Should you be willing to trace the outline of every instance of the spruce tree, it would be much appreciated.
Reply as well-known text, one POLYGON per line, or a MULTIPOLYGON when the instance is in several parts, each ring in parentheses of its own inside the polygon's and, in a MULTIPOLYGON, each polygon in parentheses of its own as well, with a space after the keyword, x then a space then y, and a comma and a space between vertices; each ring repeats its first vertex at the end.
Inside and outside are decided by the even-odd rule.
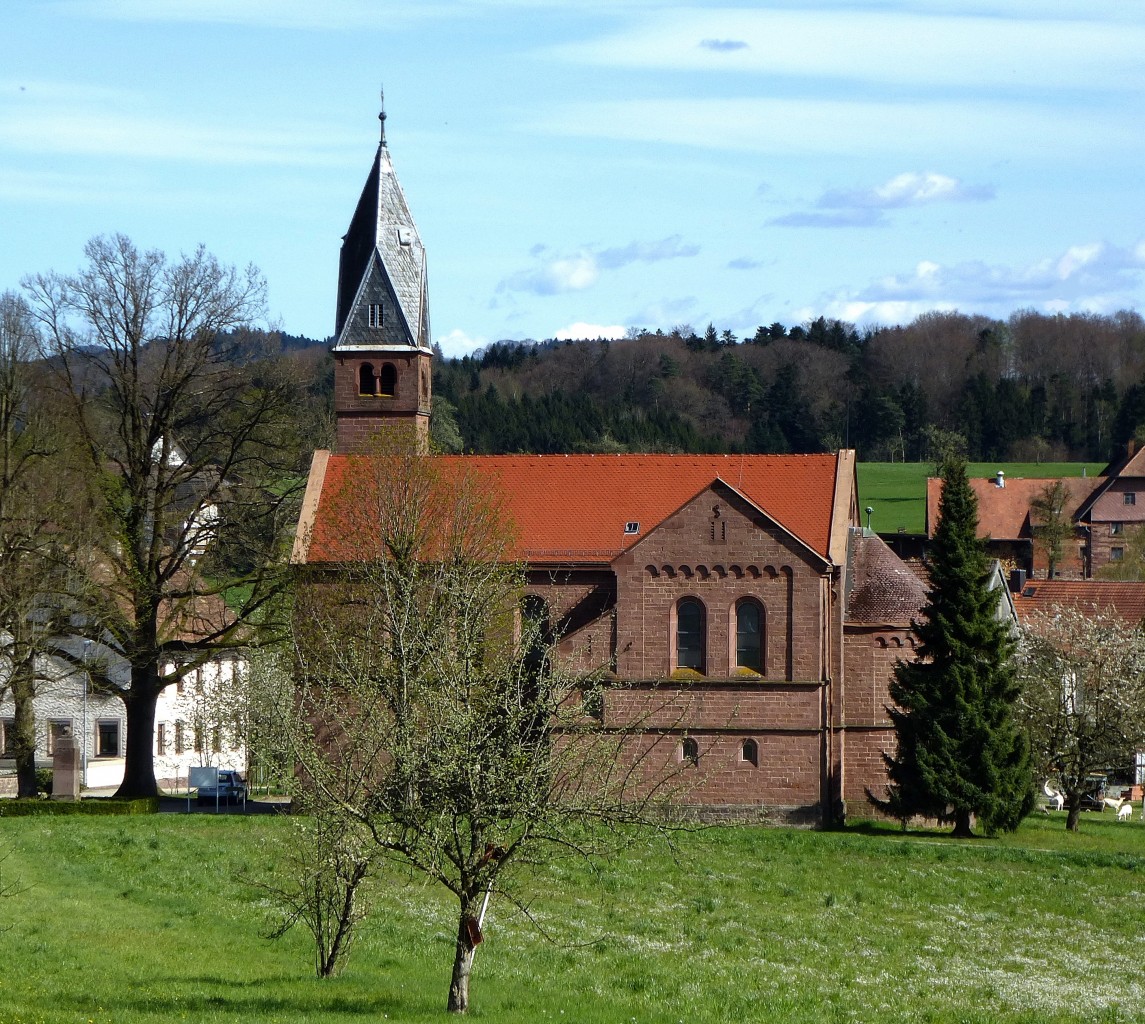
POLYGON ((970 836, 973 815, 987 833, 1014 830, 1033 804, 1032 777, 1027 742, 1012 713, 1019 690, 1012 661, 1014 643, 1009 623, 997 618, 998 594, 988 588, 991 571, 983 543, 977 539, 977 501, 969 485, 963 459, 945 459, 940 470, 944 482, 938 524, 930 554, 928 602, 913 627, 917 642, 917 660, 899 663, 889 692, 896 705, 888 710, 898 736, 895 756, 884 754, 890 781, 888 799, 874 803, 904 821, 914 815, 936 817, 954 812, 954 835, 970 836))

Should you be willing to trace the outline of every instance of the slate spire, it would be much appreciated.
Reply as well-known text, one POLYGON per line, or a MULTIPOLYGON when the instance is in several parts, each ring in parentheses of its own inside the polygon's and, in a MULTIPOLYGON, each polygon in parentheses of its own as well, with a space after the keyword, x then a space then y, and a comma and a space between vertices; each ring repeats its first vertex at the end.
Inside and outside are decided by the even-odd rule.
POLYGON ((432 344, 429 324, 425 251, 402 189, 395 173, 385 137, 384 97, 379 117, 381 129, 377 153, 348 229, 343 238, 340 259, 335 333, 337 349, 402 345, 428 350, 432 344))

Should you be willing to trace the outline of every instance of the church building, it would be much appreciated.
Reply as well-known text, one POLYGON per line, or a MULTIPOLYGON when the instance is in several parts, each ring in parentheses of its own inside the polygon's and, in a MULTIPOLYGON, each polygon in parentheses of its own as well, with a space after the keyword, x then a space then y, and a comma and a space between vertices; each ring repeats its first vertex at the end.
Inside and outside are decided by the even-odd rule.
MULTIPOLYGON (((649 711, 632 742, 695 775, 685 789, 687 802, 708 816, 820 822, 867 811, 866 790, 882 794, 886 779, 882 756, 895 743, 886 708, 894 662, 913 655, 909 624, 926 599, 924 585, 880 539, 860 525, 853 450, 811 455, 664 455, 434 456, 442 467, 472 474, 501 501, 515 527, 515 558, 527 567, 527 604, 546 621, 560 658, 579 671, 607 673, 602 725, 630 722, 633 709, 649 711)), ((340 507, 353 492, 355 475, 370 473, 370 440, 387 431, 402 431, 425 453, 431 412, 432 358, 425 253, 385 142, 383 113, 381 143, 342 245, 337 301, 335 359, 336 449, 314 455, 293 553, 294 565, 336 574, 362 557, 340 507)))

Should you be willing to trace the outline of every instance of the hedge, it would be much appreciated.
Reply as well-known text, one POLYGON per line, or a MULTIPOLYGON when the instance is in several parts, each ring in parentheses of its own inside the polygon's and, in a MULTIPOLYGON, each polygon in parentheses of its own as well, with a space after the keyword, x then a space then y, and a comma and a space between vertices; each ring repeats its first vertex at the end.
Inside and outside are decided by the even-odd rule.
POLYGON ((61 801, 46 799, 10 799, 0 800, 0 817, 9 817, 39 815, 135 815, 158 813, 160 799, 153 797, 128 800, 120 800, 105 798, 91 798, 75 801, 61 801))

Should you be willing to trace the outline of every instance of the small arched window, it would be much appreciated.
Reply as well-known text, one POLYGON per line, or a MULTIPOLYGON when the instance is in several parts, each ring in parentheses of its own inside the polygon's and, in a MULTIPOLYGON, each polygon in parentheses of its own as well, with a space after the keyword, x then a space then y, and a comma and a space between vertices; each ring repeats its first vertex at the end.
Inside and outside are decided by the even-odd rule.
POLYGON ((684 763, 694 765, 698 765, 699 755, 698 742, 693 737, 687 737, 682 740, 680 746, 680 760, 684 763))
POLYGON ((758 768, 758 745, 756 741, 750 738, 743 740, 741 745, 740 760, 758 768))
POLYGON ((376 380, 373 367, 371 363, 364 363, 360 365, 358 374, 360 395, 372 395, 376 394, 376 380))
POLYGON ((395 366, 391 363, 386 363, 382 365, 379 381, 379 394, 386 397, 392 397, 396 394, 397 376, 397 371, 395 366))
POLYGON ((699 600, 692 598, 685 598, 678 603, 677 610, 676 650, 678 668, 691 669, 702 674, 704 670, 705 627, 705 608, 699 600))
POLYGON ((742 600, 736 604, 736 666, 763 673, 763 614, 761 606, 753 600, 742 600))

